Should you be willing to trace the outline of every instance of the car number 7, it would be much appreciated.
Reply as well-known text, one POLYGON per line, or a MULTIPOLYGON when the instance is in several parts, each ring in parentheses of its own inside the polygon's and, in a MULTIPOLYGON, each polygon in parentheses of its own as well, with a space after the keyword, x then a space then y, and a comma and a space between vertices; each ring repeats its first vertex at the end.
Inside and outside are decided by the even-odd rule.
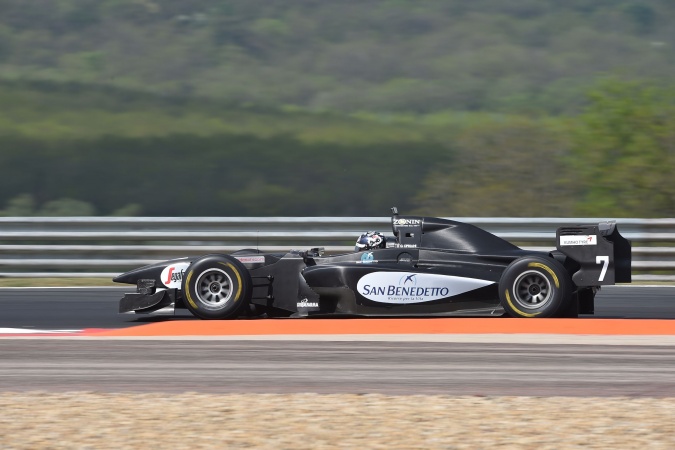
POLYGON ((599 278, 600 283, 604 280, 607 270, 609 262, 609 256, 596 256, 596 264, 603 264, 603 265, 599 278))

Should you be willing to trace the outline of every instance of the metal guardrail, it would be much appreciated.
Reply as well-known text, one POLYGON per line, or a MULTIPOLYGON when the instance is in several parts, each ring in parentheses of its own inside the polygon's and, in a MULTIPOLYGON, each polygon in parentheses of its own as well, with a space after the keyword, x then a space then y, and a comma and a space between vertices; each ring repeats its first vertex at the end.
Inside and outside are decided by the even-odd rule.
MULTIPOLYGON (((331 253, 352 251, 355 238, 363 231, 375 229, 390 234, 391 224, 389 217, 159 217, 0 217, 0 277, 110 277, 135 267, 171 258, 218 252, 228 253, 245 247, 277 252, 321 246, 331 253)), ((675 281, 675 219, 617 219, 619 230, 633 245, 633 279, 637 281, 675 281)), ((460 221, 474 224, 524 248, 547 250, 555 248, 555 231, 560 226, 594 223, 610 220, 605 218, 453 218, 460 221)))

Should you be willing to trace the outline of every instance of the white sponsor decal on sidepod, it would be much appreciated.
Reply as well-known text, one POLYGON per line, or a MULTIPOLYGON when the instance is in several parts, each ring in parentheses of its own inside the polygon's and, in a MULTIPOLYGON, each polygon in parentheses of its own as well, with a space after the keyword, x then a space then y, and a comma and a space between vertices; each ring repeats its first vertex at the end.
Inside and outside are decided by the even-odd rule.
POLYGON ((597 245, 597 235, 569 235, 567 236, 560 236, 560 246, 576 246, 597 245))
POLYGON ((163 284, 168 288, 175 289, 180 289, 183 277, 185 272, 190 265, 187 261, 170 265, 164 268, 161 274, 160 279, 163 284))
POLYGON ((365 298, 382 303, 403 304, 426 302, 454 296, 493 284, 493 282, 479 279, 432 274, 401 272, 376 272, 365 275, 357 282, 357 290, 365 298))

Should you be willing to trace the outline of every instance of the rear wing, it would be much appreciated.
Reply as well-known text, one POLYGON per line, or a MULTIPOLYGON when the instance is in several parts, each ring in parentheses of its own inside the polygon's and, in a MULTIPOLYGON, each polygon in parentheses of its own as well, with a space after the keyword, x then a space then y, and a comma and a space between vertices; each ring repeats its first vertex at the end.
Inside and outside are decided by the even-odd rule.
POLYGON ((556 245, 558 250, 579 264, 581 268, 572 275, 573 282, 579 287, 588 286, 611 285, 617 283, 631 283, 631 242, 620 235, 615 222, 602 222, 595 225, 584 225, 558 228, 556 235, 556 245))

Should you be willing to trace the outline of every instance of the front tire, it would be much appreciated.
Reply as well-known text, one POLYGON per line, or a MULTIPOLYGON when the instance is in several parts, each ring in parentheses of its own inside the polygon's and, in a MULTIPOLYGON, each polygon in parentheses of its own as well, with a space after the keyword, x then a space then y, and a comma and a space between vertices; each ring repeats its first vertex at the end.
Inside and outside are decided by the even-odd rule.
POLYGON ((510 317, 537 317, 541 318, 554 317, 560 317, 569 307, 572 300, 572 282, 569 275, 561 263, 551 258, 535 256, 527 256, 513 261, 505 270, 499 282, 499 293, 501 305, 510 317))
POLYGON ((252 286, 252 281, 249 273, 245 266, 235 258, 225 255, 207 255, 193 262, 188 268, 183 278, 182 289, 186 307, 195 316, 204 319, 229 319, 237 316, 250 301, 252 286))

